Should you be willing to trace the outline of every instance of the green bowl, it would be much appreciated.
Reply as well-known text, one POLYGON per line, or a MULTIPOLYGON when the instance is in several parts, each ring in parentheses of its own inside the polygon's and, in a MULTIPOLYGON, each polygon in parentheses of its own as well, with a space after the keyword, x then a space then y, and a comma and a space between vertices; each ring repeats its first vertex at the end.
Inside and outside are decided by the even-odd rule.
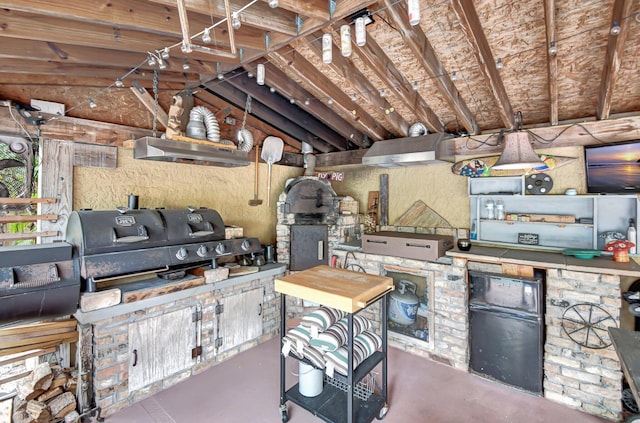
POLYGON ((585 249, 565 249, 563 252, 564 255, 568 255, 573 256, 577 258, 584 259, 592 259, 597 256, 601 255, 601 250, 585 249))

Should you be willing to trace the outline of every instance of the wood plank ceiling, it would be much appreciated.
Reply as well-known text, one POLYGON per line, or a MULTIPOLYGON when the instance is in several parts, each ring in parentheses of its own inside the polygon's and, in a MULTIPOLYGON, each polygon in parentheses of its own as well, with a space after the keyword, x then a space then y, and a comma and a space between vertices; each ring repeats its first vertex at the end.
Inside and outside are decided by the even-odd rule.
MULTIPOLYGON (((193 94, 195 103, 210 107, 220 121, 222 136, 233 140, 243 121, 248 94, 253 100, 245 123, 259 143, 267 134, 283 137, 289 152, 300 152, 302 141, 309 143, 317 153, 361 152, 373 142, 407 136, 410 125, 421 122, 429 131, 478 136, 514 128, 514 115, 521 111, 526 127, 552 127, 565 122, 601 121, 624 116, 640 116, 640 0, 419 0, 421 21, 411 26, 405 0, 279 0, 276 8, 269 7, 267 0, 0 0, 0 99, 26 104, 32 98, 64 103, 69 116, 147 128, 153 128, 152 110, 156 91, 160 109, 168 110, 174 94, 183 91, 193 94), (375 21, 366 27, 366 44, 356 45, 352 15, 367 12, 375 21), (346 24, 353 30, 352 54, 346 57, 341 54, 340 26, 346 24), (330 34, 333 41, 331 64, 322 61, 322 34, 330 34), (162 69, 147 62, 150 54, 160 57, 166 47, 169 53, 162 69), (265 85, 256 84, 257 64, 265 64, 265 85), (242 26, 235 30, 229 22, 236 13, 242 26), (209 30, 211 42, 202 41, 205 29, 209 30), (147 99, 146 110, 136 98, 147 99), (99 107, 89 108, 90 97, 99 107), (139 90, 130 90, 135 81, 139 90)), ((342 155, 336 163, 356 162, 361 154, 342 155)), ((629 132, 636 137, 639 127, 629 132)), ((595 138, 582 143, 600 142, 595 138)))

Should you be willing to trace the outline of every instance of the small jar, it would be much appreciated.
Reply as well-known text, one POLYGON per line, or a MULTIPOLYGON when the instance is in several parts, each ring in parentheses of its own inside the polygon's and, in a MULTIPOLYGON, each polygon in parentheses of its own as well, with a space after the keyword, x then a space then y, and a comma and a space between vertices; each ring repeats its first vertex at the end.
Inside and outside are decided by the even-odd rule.
POLYGON ((485 207, 487 211, 487 219, 491 220, 495 219, 494 202, 492 199, 490 199, 485 203, 485 207))
POLYGON ((496 207, 495 214, 495 218, 498 220, 504 220, 505 218, 504 208, 504 204, 502 200, 498 199, 495 204, 495 209, 496 207))

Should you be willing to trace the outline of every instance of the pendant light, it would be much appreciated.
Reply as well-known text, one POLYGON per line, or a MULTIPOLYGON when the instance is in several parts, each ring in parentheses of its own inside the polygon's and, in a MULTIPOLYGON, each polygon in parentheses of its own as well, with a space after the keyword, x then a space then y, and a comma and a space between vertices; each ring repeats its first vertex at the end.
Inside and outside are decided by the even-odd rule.
POLYGON ((492 169, 500 170, 511 169, 527 169, 545 166, 545 164, 534 151, 530 141, 529 133, 525 132, 513 132, 505 135, 504 145, 503 150, 499 159, 492 167, 492 169))

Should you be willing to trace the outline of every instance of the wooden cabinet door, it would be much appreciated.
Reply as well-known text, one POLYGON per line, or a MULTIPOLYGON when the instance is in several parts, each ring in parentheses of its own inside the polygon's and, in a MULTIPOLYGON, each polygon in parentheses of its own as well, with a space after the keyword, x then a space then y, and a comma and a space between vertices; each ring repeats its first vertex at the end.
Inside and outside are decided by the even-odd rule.
POLYGON ((193 321, 191 308, 185 308, 170 313, 129 324, 129 391, 131 392, 185 369, 193 364, 192 350, 195 346, 195 325, 193 321))
POLYGON ((219 348, 218 352, 223 352, 233 348, 262 335, 263 330, 262 307, 264 295, 263 288, 258 288, 253 290, 230 296, 221 301, 224 307, 224 310, 220 317, 219 328, 219 336, 222 343, 219 348))

